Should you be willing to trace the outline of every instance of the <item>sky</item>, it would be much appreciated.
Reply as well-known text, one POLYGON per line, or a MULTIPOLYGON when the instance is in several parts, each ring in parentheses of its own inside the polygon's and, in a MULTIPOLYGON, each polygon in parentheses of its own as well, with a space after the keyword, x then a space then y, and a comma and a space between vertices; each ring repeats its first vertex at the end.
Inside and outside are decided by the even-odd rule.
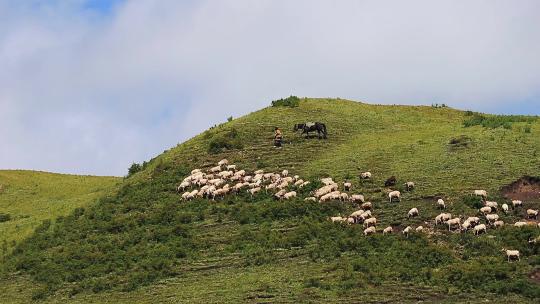
POLYGON ((144 0, 16 0, 0 0, 0 169, 30 169, 67 173, 124 176, 131 163, 147 160, 231 116, 238 117, 267 106, 272 100, 291 95, 315 97, 337 97, 379 104, 420 104, 445 103, 456 108, 492 113, 540 115, 540 1, 514 0, 411 1, 225 0, 216 1, 144 0))

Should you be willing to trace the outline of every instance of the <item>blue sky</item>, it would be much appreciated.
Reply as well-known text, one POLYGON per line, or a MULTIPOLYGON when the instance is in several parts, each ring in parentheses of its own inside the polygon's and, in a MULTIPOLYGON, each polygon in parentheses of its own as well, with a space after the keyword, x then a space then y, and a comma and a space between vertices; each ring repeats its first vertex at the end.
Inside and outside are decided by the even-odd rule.
POLYGON ((321 97, 337 97, 382 104, 418 104, 445 103, 456 108, 495 113, 522 114, 540 114, 540 7, 539 1, 370 1, 264 0, 182 1, 170 0, 20 1, 0 0, 0 162, 0 168, 34 169, 67 173, 123 175, 131 162, 146 160, 231 116, 237 117, 266 106, 271 100, 290 95, 321 97))

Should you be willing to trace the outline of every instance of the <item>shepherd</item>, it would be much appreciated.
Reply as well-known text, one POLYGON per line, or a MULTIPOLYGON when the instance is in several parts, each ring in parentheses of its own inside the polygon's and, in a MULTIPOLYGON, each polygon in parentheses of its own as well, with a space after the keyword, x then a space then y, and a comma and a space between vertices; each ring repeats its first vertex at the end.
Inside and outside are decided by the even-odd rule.
POLYGON ((325 124, 320 122, 306 122, 308 123, 304 123, 296 124, 294 126, 294 131, 302 130, 302 131, 301 135, 305 133, 307 138, 309 136, 309 132, 314 132, 315 130, 318 134, 319 139, 322 138, 327 139, 327 130, 325 124), (322 137, 321 136, 322 133, 322 137))
POLYGON ((274 146, 277 148, 281 148, 282 146, 282 140, 283 138, 281 130, 277 127, 275 127, 274 132, 275 130, 274 139, 274 146))

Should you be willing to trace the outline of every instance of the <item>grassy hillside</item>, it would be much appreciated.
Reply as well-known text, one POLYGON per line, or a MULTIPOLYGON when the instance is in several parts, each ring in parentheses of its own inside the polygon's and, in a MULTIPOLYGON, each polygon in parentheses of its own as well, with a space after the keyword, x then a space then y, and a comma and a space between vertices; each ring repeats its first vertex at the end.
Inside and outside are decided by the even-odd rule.
POLYGON ((4 220, 0 224, 0 243, 3 247, 1 257, 14 247, 16 243, 28 237, 37 226, 41 224, 43 220, 54 219, 60 216, 66 216, 76 208, 85 206, 107 193, 121 179, 114 177, 101 177, 68 175, 31 171, 9 170, 0 170, 0 215, 4 215, 4 220))
MULTIPOLYGON (((440 212, 434 203, 437 197, 444 198, 452 215, 477 215, 478 202, 468 196, 473 189, 487 189, 491 199, 506 203, 499 189, 525 175, 540 176, 540 121, 532 117, 505 117, 475 114, 447 108, 372 105, 337 99, 303 99, 297 107, 270 107, 215 127, 168 151, 142 166, 143 170, 124 181, 118 192, 104 197, 94 206, 78 210, 49 224, 41 225, 33 235, 18 246, 8 260, 11 272, 6 273, 0 289, 11 302, 24 302, 31 298, 55 302, 70 300, 74 302, 201 302, 319 302, 358 301, 372 302, 497 300, 501 302, 533 302, 540 294, 538 282, 531 278, 539 273, 538 245, 527 244, 528 237, 540 234, 537 227, 491 229, 484 235, 449 233, 442 227, 434 227, 433 217, 440 212), (252 198, 244 192, 216 202, 200 199, 188 203, 180 202, 174 187, 194 168, 208 168, 224 157, 244 169, 287 170, 312 181, 312 188, 299 191, 299 199, 284 202, 274 201, 269 194, 262 193, 252 198), (406 238, 401 235, 363 237, 361 226, 346 227, 330 223, 327 217, 352 212, 356 208, 348 203, 334 202, 323 204, 302 201, 324 175, 339 181, 351 179, 355 193, 361 193, 374 203, 379 230, 391 224, 398 232, 406 226, 423 225, 428 231, 406 238), (323 121, 329 129, 328 140, 306 139, 292 132, 293 124, 307 121, 323 121), (383 181, 391 175, 398 177, 398 190, 406 180, 417 184, 415 191, 405 193, 400 204, 388 204, 383 181), (274 125, 283 128, 286 143, 282 149, 272 148, 272 132, 274 125), (507 263, 501 251, 503 247, 521 250, 521 262, 507 263), (360 171, 372 171, 374 179, 363 183, 356 177, 360 171), (420 208, 420 216, 409 220, 405 214, 412 207, 420 208)), ((534 195, 523 207, 500 217, 508 224, 524 218, 524 210, 540 206, 534 195)))

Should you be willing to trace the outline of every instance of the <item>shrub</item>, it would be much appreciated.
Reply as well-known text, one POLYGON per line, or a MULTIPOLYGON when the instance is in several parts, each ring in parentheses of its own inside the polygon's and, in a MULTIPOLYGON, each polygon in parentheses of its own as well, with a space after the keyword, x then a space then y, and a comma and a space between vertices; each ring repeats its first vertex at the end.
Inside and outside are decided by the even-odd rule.
POLYGON ((463 198, 463 203, 469 207, 474 209, 478 209, 482 207, 483 207, 482 197, 470 195, 463 198))
POLYGON ((452 149, 465 148, 469 147, 472 143, 472 139, 469 137, 465 135, 461 135, 461 136, 454 138, 452 138, 449 142, 450 148, 452 149))
POLYGON ((485 128, 490 128, 492 129, 502 127, 506 129, 511 129, 513 123, 518 122, 532 122, 536 121, 536 117, 525 116, 513 115, 486 115, 478 113, 474 113, 471 115, 465 115, 470 117, 463 122, 463 127, 470 127, 479 125, 485 128))
POLYGON ((298 107, 299 105, 300 99, 296 96, 292 96, 292 95, 289 97, 280 99, 272 101, 271 103, 272 107, 298 107))
POLYGON ((142 166, 141 165, 137 163, 133 163, 129 168, 127 177, 129 177, 136 173, 141 171, 142 170, 142 166))
POLYGON ((208 152, 214 154, 220 153, 225 150, 238 149, 243 149, 243 144, 237 130, 233 128, 233 129, 213 135, 210 141, 209 140, 208 152))
POLYGON ((0 213, 0 223, 10 221, 11 219, 11 215, 9 214, 0 213))

